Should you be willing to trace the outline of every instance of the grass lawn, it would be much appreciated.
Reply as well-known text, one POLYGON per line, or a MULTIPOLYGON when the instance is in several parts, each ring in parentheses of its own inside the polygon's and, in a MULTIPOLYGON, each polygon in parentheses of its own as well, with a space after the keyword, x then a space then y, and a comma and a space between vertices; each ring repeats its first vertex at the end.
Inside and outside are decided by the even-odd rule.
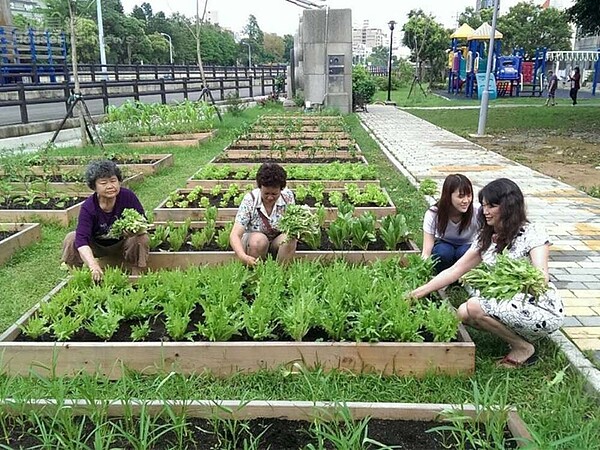
MULTIPOLYGON (((539 130, 555 133, 586 133, 597 134, 600 129, 600 108, 578 105, 577 107, 553 108, 542 107, 536 108, 494 108, 489 110, 486 126, 486 133, 493 134, 524 132, 539 130)), ((450 110, 432 110, 410 110, 412 114, 459 135, 466 136, 477 131, 479 115, 479 110, 454 109, 450 110)))
MULTIPOLYGON (((382 377, 374 375, 356 375, 318 370, 293 374, 284 371, 264 372, 251 375, 238 375, 222 380, 203 375, 185 377, 174 374, 151 376, 131 374, 115 382, 84 375, 71 378, 10 377, 0 376, 0 387, 3 396, 19 399, 41 398, 132 399, 268 399, 458 403, 475 401, 473 383, 489 397, 495 388, 499 386, 499 395, 516 406, 540 442, 539 448, 584 449, 600 449, 600 406, 584 391, 582 379, 568 369, 567 361, 550 342, 543 342, 539 347, 540 360, 535 366, 513 371, 496 368, 496 359, 504 355, 508 349, 503 343, 487 334, 474 331, 473 336, 477 345, 476 374, 471 378, 432 375, 420 380, 407 377, 382 377), (572 434, 575 440, 553 446, 553 442, 572 434)), ((47 293, 65 274, 59 270, 60 244, 67 230, 44 224, 42 242, 22 251, 7 264, 0 268, 0 309, 0 328, 4 329, 47 293)), ((252 121, 261 113, 274 111, 251 109, 240 118, 226 117, 215 139, 197 148, 170 148, 163 151, 175 154, 175 166, 147 179, 134 189, 149 212, 174 189, 183 186, 186 179, 227 145, 234 138, 236 129, 245 121, 252 121)), ((387 160, 353 114, 345 118, 368 160, 375 165, 382 181, 400 211, 406 215, 419 243, 422 217, 425 209, 425 202, 415 189, 387 160)), ((98 151, 94 149, 60 149, 57 154, 83 154, 98 151)), ((464 296, 459 292, 453 292, 453 302, 459 302, 464 296)), ((453 111, 448 120, 455 119, 460 111, 453 111)), ((146 153, 158 153, 155 149, 146 153)))
MULTIPOLYGON (((450 99, 435 94, 427 91, 427 83, 422 83, 423 87, 428 95, 424 96, 417 84, 408 98, 410 87, 404 87, 390 92, 390 98, 400 107, 443 107, 466 106, 479 107, 480 101, 475 98, 468 98, 461 94, 454 96, 450 99)), ((508 106, 523 105, 521 106, 543 105, 546 99, 544 95, 541 97, 533 97, 529 96, 515 97, 501 97, 490 101, 490 108, 493 109, 497 107, 508 106)), ((588 104, 593 104, 597 106, 600 102, 600 94, 597 98, 589 99, 582 99, 578 100, 581 106, 588 104)), ((382 91, 377 91, 372 102, 387 100, 387 90, 382 91)), ((565 99, 556 99, 559 105, 568 105, 569 101, 565 99)))

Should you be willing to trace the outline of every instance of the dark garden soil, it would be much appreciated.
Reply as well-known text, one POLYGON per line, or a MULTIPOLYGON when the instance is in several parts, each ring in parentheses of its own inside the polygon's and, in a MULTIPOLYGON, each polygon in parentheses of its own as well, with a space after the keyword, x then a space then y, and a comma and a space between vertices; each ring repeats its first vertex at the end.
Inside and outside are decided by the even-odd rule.
POLYGON ((4 240, 17 233, 19 232, 17 231, 0 231, 0 241, 4 240))
MULTIPOLYGON (((103 158, 100 154, 96 157, 83 156, 61 157, 56 157, 44 159, 38 159, 34 158, 30 160, 30 165, 77 165, 86 164, 95 159, 103 158)), ((147 164, 151 164, 159 161, 159 157, 151 160, 144 158, 143 160, 139 157, 133 157, 135 156, 128 157, 125 155, 113 156, 115 157, 107 158, 118 164, 138 164, 142 163, 147 164)))
POLYGON ((309 152, 312 150, 317 154, 322 151, 346 153, 350 151, 357 151, 357 147, 351 147, 346 144, 335 147, 322 139, 317 141, 316 139, 312 145, 309 140, 297 141, 290 141, 280 138, 275 140, 253 141, 239 140, 225 150, 247 150, 267 152, 272 151, 273 153, 302 151, 309 152), (276 145, 281 148, 276 148, 276 145), (317 151, 317 144, 319 146, 317 151))
POLYGON ((325 157, 303 158, 288 157, 284 158, 253 157, 237 158, 219 157, 212 162, 215 163, 259 163, 272 162, 280 164, 292 163, 307 164, 312 164, 338 162, 359 163, 365 162, 360 157, 344 158, 325 157))
MULTIPOLYGON (((216 426, 216 422, 203 419, 188 418, 187 433, 184 437, 185 448, 192 450, 216 450, 224 448, 238 449, 253 448, 260 450, 300 450, 311 444, 318 448, 318 440, 311 435, 310 422, 278 419, 255 419, 238 423, 237 428, 239 445, 232 446, 233 438, 229 427, 223 422, 216 426), (259 439, 258 447, 244 447, 244 439, 247 445, 253 435, 259 439)), ((440 422, 424 421, 399 421, 372 419, 368 422, 368 437, 382 444, 405 450, 440 450, 454 447, 443 446, 443 437, 436 432, 426 432, 435 427, 440 426, 440 422)), ((8 427, 10 437, 9 448, 18 449, 38 448, 40 441, 34 437, 36 433, 42 434, 34 425, 31 429, 26 423, 8 427)), ((177 437, 173 432, 168 432, 146 450, 161 450, 178 446, 177 437)), ((93 447, 95 425, 88 420, 84 426, 84 431, 79 435, 87 437, 86 445, 93 447)), ((118 437, 109 447, 128 449, 133 448, 126 440, 118 437)), ((136 430, 143 428, 136 420, 128 428, 123 420, 113 419, 113 423, 119 424, 125 428, 136 430)), ((367 450, 377 449, 381 447, 367 443, 363 448, 367 450)), ((151 427, 156 430, 165 423, 159 420, 151 427)), ((336 446, 326 443, 324 449, 335 450, 336 446)), ((509 442, 504 448, 510 449, 517 448, 509 442)), ((80 428, 78 424, 73 427, 80 428)), ((507 433, 507 439, 511 436, 507 433)))
MULTIPOLYGON (((244 181, 255 182, 255 175, 253 178, 249 173, 245 173, 243 177, 239 174, 242 172, 235 171, 231 171, 224 176, 219 175, 219 178, 212 177, 206 178, 194 177, 193 180, 201 180, 208 179, 222 182, 226 186, 234 181, 244 181)), ((290 177, 288 173, 287 181, 312 181, 316 182, 329 181, 346 181, 353 182, 367 180, 374 180, 377 178, 371 178, 365 177, 355 180, 338 180, 311 178, 298 178, 290 177)))
POLYGON ((68 199, 54 198, 45 198, 36 199, 29 204, 27 199, 24 197, 15 196, 0 204, 0 210, 64 210, 85 200, 85 197, 69 197, 68 199))
MULTIPOLYGON (((203 308, 198 304, 190 315, 190 320, 185 332, 189 335, 189 339, 174 339, 169 336, 166 325, 166 316, 162 313, 151 318, 149 322, 150 332, 143 340, 143 342, 211 342, 203 336, 197 334, 197 325, 203 322, 203 308)), ((103 339, 82 328, 73 335, 67 342, 133 342, 131 336, 132 326, 142 325, 146 320, 133 319, 121 321, 117 330, 110 339, 103 339)), ((301 342, 337 342, 329 336, 325 330, 319 327, 312 327, 303 338, 301 342)), ((57 342, 56 338, 52 333, 47 332, 34 340, 21 332, 16 338, 14 342, 57 342)), ((297 342, 279 325, 273 331, 272 337, 267 342, 297 342)), ((244 330, 240 330, 239 334, 233 336, 225 342, 257 342, 244 330)), ((434 336, 424 328, 418 332, 423 338, 423 342, 434 342, 434 336)), ((397 342, 395 341, 380 341, 384 342, 397 342)), ((451 341, 456 342, 456 338, 451 341)))
MULTIPOLYGON (((319 202, 315 197, 308 196, 301 200, 296 197, 296 204, 307 205, 313 208, 318 202, 327 208, 332 208, 337 207, 329 202, 329 193, 325 191, 323 200, 319 202)), ((210 202, 210 206, 215 206, 218 208, 238 208, 239 206, 234 199, 230 199, 226 204, 221 204, 223 198, 223 194, 216 195, 206 194, 202 197, 207 197, 210 202)), ((367 203, 353 204, 357 207, 380 207, 391 206, 389 205, 379 205, 371 202, 367 203)), ((199 204, 199 201, 192 201, 185 208, 205 208, 199 204)), ((344 192, 343 197, 343 201, 348 201, 348 197, 344 192)), ((178 209, 177 205, 170 208, 178 209)), ((168 206, 164 206, 162 207, 169 208, 168 206)))
POLYGON ((32 183, 61 183, 65 182, 72 183, 77 183, 75 182, 83 183, 83 177, 76 178, 72 176, 59 174, 54 174, 50 175, 39 176, 33 175, 28 175, 24 177, 14 177, 8 180, 14 182, 19 182, 23 183, 27 182, 32 183))

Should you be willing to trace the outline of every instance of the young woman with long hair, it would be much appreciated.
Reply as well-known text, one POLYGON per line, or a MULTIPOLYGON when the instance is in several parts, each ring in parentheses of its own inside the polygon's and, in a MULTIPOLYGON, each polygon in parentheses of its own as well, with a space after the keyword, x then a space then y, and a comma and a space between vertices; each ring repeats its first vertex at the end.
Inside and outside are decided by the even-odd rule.
MULTIPOLYGON (((451 267, 443 271, 427 283, 411 292, 411 297, 420 298, 455 281, 482 262, 493 265, 499 253, 504 252, 511 258, 529 258, 532 264, 542 272, 548 282, 548 260, 550 241, 545 231, 527 220, 524 198, 521 189, 512 181, 502 177, 486 185, 479 193, 479 200, 482 206, 479 215, 481 227, 477 238, 467 252, 451 267)), ((559 328, 564 321, 564 308, 555 286, 549 282, 548 291, 537 298, 522 293, 508 299, 490 299, 482 297, 478 291, 471 290, 471 297, 458 308, 458 315, 462 322, 497 335, 509 345, 510 350, 499 365, 512 368, 529 364, 535 361, 535 348, 533 343, 559 328)))
POLYGON ((477 215, 478 209, 473 204, 473 189, 471 181, 465 176, 461 174, 452 174, 447 176, 444 182, 440 199, 437 203, 426 211, 423 223, 423 243, 422 258, 432 257, 435 261, 435 269, 438 273, 452 266, 469 248, 478 230, 477 215))

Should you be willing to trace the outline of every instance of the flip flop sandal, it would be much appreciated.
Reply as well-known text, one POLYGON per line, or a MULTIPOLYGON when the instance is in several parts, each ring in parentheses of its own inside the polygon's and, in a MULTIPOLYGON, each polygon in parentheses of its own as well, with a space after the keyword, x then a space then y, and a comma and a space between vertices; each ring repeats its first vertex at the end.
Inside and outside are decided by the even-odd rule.
POLYGON ((524 361, 519 362, 509 356, 505 356, 497 365, 506 368, 510 368, 510 369, 523 367, 530 366, 536 363, 538 359, 537 353, 534 354, 524 361))

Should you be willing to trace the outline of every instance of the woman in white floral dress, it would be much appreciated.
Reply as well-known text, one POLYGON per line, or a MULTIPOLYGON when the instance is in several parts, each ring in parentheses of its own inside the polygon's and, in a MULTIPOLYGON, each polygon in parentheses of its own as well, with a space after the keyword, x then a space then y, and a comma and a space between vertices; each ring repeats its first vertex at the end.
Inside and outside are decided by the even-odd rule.
MULTIPOLYGON (((548 259, 550 242, 546 233, 541 227, 529 223, 526 217, 524 197, 519 187, 511 180, 504 178, 489 183, 479 193, 479 200, 482 207, 479 214, 480 222, 480 230, 477 238, 465 255, 451 267, 411 293, 413 297, 420 298, 455 281, 482 262, 494 265, 497 254, 505 250, 511 258, 528 257, 533 265, 540 269, 548 282, 548 259)), ((458 314, 461 321, 467 324, 493 333, 509 344, 511 350, 499 364, 506 367, 517 367, 535 362, 535 351, 534 342, 559 328, 564 321, 564 310, 562 302, 554 285, 550 282, 548 291, 537 299, 520 293, 511 299, 489 299, 481 297, 478 292, 474 291, 471 298, 459 307, 458 314)))
POLYGON ((278 226, 287 205, 295 203, 293 192, 286 188, 287 173, 280 165, 273 163, 265 163, 260 166, 256 176, 257 188, 245 195, 236 215, 235 222, 230 235, 230 244, 237 257, 247 265, 256 265, 258 258, 265 258, 270 251, 281 262, 288 261, 294 257, 297 241, 293 239, 287 241, 287 235, 280 232, 278 226))

